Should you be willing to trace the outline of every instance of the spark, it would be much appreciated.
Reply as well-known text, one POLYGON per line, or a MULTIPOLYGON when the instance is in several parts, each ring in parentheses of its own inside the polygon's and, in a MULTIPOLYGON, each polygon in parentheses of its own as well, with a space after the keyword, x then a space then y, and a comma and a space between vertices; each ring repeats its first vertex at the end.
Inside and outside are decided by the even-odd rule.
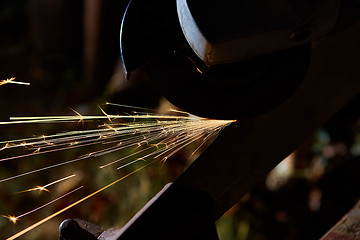
MULTIPOLYGON (((121 147, 117 145, 106 149, 95 152, 90 153, 86 155, 71 160, 41 168, 30 171, 0 180, 0 183, 22 177, 27 175, 32 174, 51 169, 57 167, 73 163, 90 158, 98 157, 107 154, 115 152, 133 146, 138 146, 139 138, 129 138, 129 141, 121 147)), ((168 138, 172 138, 171 134, 177 131, 181 131, 180 132, 184 131, 184 126, 182 122, 182 124, 175 124, 175 127, 170 125, 168 133, 167 131, 168 138)), ((197 130, 201 129, 209 124, 202 125, 197 122, 189 123, 185 128, 188 127, 188 130, 197 130), (190 127, 193 125, 200 125, 197 127, 190 127)), ((41 148, 39 148, 34 152, 23 156, 31 156, 35 154, 40 154, 45 152, 40 152, 41 148)), ((148 139, 148 141, 153 141, 160 138, 156 135, 148 139)), ((18 157, 0 159, 0 162, 10 160, 18 157)), ((57 151, 60 149, 53 149, 46 152, 46 153, 57 151)), ((125 135, 132 134, 130 130, 129 132, 125 132, 125 135)), ((62 148, 59 150, 65 150, 68 148, 62 148)), ((159 128, 155 132, 159 131, 159 128)), ((218 124, 217 121, 214 123, 218 124)), ((95 144, 96 142, 90 143, 95 144)), ((34 143, 38 144, 37 142, 34 143)))
POLYGON ((183 114, 188 115, 189 115, 189 113, 184 111, 179 110, 171 108, 170 107, 169 111, 183 114))
POLYGON ((6 143, 0 150, 1 151, 2 151, 8 148, 10 144, 8 143, 6 143))
POLYGON ((118 104, 107 102, 104 104, 109 105, 121 107, 132 109, 136 109, 148 111, 156 111, 156 110, 149 108, 138 107, 127 105, 122 104, 118 104))
MULTIPOLYGON (((76 156, 71 159, 56 163, 52 163, 46 166, 35 169, 31 169, 26 172, 0 179, 0 183, 70 164, 80 161, 92 159, 111 154, 121 153, 121 151, 127 149, 127 154, 107 163, 101 161, 98 165, 100 169, 112 166, 118 170, 143 161, 143 166, 90 194, 21 231, 8 239, 15 239, 36 227, 115 184, 155 162, 164 164, 175 154, 185 148, 192 148, 190 158, 203 146, 218 135, 223 129, 235 121, 215 120, 192 116, 185 112, 179 110, 171 109, 172 115, 154 113, 138 112, 134 115, 113 115, 107 113, 99 106, 103 115, 97 116, 84 116, 73 110, 75 116, 16 117, 12 117, 9 122, 0 122, 0 125, 19 124, 59 123, 92 121, 97 123, 97 127, 90 129, 63 132, 49 135, 43 135, 27 138, 4 141, 0 143, 4 145, 0 150, 9 149, 15 150, 19 148, 23 150, 23 154, 0 158, 0 162, 55 152, 65 151, 75 148, 84 148, 96 145, 96 150, 87 151, 88 153, 76 156), (114 167, 116 163, 120 165, 114 167)), ((25 190, 20 192, 40 191, 49 191, 48 187, 74 177, 74 174, 44 185, 25 190)), ((54 202, 66 196, 65 194, 57 199, 19 216, 4 216, 11 221, 10 217, 15 221, 54 202)), ((130 108, 130 106, 117 104, 107 103, 105 104, 130 108)), ((142 111, 149 111, 149 109, 138 108, 142 111)))
POLYGON ((107 164, 100 166, 98 167, 101 169, 107 167, 116 163, 124 160, 131 157, 139 154, 152 148, 154 147, 152 146, 147 148, 146 148, 136 152, 128 155, 124 157, 117 160, 111 162, 107 164))
POLYGON ((109 122, 112 122, 110 117, 98 104, 98 107, 103 114, 108 118, 109 122))
POLYGON ((39 147, 31 154, 36 154, 40 153, 41 149, 41 147, 39 147))
MULTIPOLYGON (((45 143, 48 145, 54 145, 54 143, 52 143, 46 140, 46 135, 42 135, 43 141, 45 143)), ((40 151, 40 150, 39 149, 39 151, 40 151)))
POLYGON ((13 84, 26 85, 30 85, 30 83, 25 82, 13 81, 17 78, 15 77, 11 77, 10 79, 2 80, 0 80, 0 86, 2 85, 9 84, 13 84))
POLYGON ((80 113, 73 109, 69 107, 70 110, 74 112, 74 113, 80 117, 79 121, 77 122, 81 123, 79 122, 83 123, 83 117, 80 113))
POLYGON ((22 193, 34 191, 41 191, 39 192, 43 191, 50 192, 48 189, 43 186, 35 186, 37 187, 33 188, 17 192, 15 193, 22 193))
POLYGON ((20 218, 15 217, 17 216, 6 215, 8 216, 4 215, 0 215, 5 218, 6 218, 11 222, 14 224, 16 224, 19 219, 20 218))
POLYGON ((77 175, 75 174, 68 176, 57 180, 47 184, 43 186, 37 186, 34 188, 29 189, 18 192, 16 193, 21 193, 35 191, 42 191, 51 192, 47 189, 50 185, 51 186, 64 181, 74 177, 77 175))
MULTIPOLYGON (((113 132, 118 133, 116 129, 116 128, 113 127, 108 124, 104 123, 104 126, 109 129, 115 131, 113 132)), ((109 121, 111 121, 110 118, 109 121)), ((103 136, 102 136, 100 137, 105 137, 103 136)))
POLYGON ((0 122, 0 125, 21 124, 45 123, 67 122, 72 121, 79 121, 80 119, 87 120, 91 120, 114 119, 125 119, 123 120, 132 119, 168 119, 176 119, 174 120, 183 119, 187 119, 191 120, 193 118, 189 116, 182 116, 164 115, 158 114, 160 115, 134 115, 136 116, 121 115, 93 116, 55 116, 49 117, 45 116, 41 117, 11 117, 9 122, 0 122))
POLYGON ((154 157, 157 158, 161 156, 165 153, 173 149, 176 149, 173 151, 165 157, 164 158, 164 163, 167 159, 180 150, 193 142, 201 137, 202 136, 198 134, 189 139, 186 139, 179 143, 178 145, 174 144, 173 145, 171 148, 169 148, 164 152, 154 157))
POLYGON ((78 145, 80 142, 78 141, 73 141, 75 142, 70 142, 69 145, 72 146, 78 145))
POLYGON ((135 163, 141 161, 147 162, 145 159, 141 158, 134 160, 117 168, 117 170, 119 170, 135 163))

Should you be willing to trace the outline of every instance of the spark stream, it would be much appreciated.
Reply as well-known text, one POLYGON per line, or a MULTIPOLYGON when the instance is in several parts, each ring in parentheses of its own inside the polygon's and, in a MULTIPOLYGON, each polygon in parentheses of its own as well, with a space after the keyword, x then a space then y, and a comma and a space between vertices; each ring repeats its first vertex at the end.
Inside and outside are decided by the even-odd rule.
MULTIPOLYGON (((77 130, 6 141, 2 141, 1 153, 5 153, 6 157, 0 158, 0 163, 6 164, 12 161, 18 161, 29 158, 34 159, 43 155, 77 149, 87 149, 91 147, 97 147, 97 149, 88 153, 80 155, 72 159, 42 166, 4 177, 0 176, 0 184, 5 184, 9 181, 17 180, 67 165, 96 158, 100 159, 97 163, 98 172, 109 168, 118 170, 135 166, 135 170, 119 176, 107 185, 91 193, 83 193, 83 197, 79 198, 72 203, 10 237, 7 239, 14 239, 22 235, 45 222, 101 192, 118 182, 154 163, 165 163, 173 155, 187 147, 192 146, 191 157, 202 147, 212 140, 227 126, 234 121, 215 120, 191 116, 184 112, 171 109, 169 114, 158 114, 147 109, 131 107, 122 105, 107 103, 107 105, 114 105, 131 109, 142 110, 128 115, 110 115, 100 108, 103 115, 95 116, 84 116, 73 110, 77 114, 73 116, 22 117, 12 117, 9 122, 0 122, 0 125, 25 124, 64 123, 69 122, 73 124, 79 123, 83 124, 96 123, 97 127, 90 129, 77 130), (113 159, 107 162, 101 157, 111 155, 113 159), (22 154, 10 155, 14 152, 22 152, 22 154)), ((15 195, 33 192, 43 192, 50 193, 49 188, 63 183, 73 181, 69 184, 74 187, 69 190, 54 193, 53 198, 39 206, 19 215, 8 214, 0 215, 15 224, 22 218, 50 205, 61 199, 68 197, 71 193, 84 191, 83 186, 76 185, 78 176, 73 174, 52 179, 45 184, 34 186, 26 190, 17 191, 15 195)))

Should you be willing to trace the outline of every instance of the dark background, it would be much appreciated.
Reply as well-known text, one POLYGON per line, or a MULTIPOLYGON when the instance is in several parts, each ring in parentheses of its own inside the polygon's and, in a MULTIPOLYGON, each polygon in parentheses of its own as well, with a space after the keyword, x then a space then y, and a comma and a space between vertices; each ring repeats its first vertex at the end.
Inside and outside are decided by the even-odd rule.
MULTIPOLYGON (((0 86, 1 121, 7 121, 10 116, 35 116, 73 114, 67 107, 73 108, 85 115, 98 111, 96 106, 106 101, 112 101, 118 103, 154 107, 160 96, 143 81, 127 83, 124 79, 121 63, 119 59, 119 32, 122 16, 127 4, 127 0, 88 0, 82 1, 60 0, 7 0, 0 2, 0 80, 16 76, 18 81, 29 82, 30 86, 9 84, 0 86)), ((220 239, 241 239, 254 240, 277 239, 318 239, 351 208, 359 197, 360 176, 359 172, 360 140, 359 98, 356 98, 303 144, 282 167, 271 173, 263 183, 259 185, 228 212, 217 223, 220 239)), ((35 230, 23 239, 56 239, 57 227, 63 219, 78 217, 93 222, 106 228, 124 224, 144 203, 167 182, 183 170, 185 160, 177 159, 164 168, 149 170, 107 193, 92 199, 81 207, 77 207, 35 230)), ((56 206, 26 221, 14 226, 5 219, 0 219, 0 228, 1 236, 8 236, 52 212, 61 206, 56 206)), ((3 140, 16 138, 25 134, 38 134, 48 128, 28 125, 0 129, 3 140)), ((6 204, 8 191, 19 186, 19 182, 0 183, 1 214, 7 215, 9 209, 6 204)), ((30 204, 36 205, 35 199, 20 198, 14 203, 14 209, 30 204)), ((98 176, 92 189, 105 185, 104 176, 98 176)), ((20 167, 15 163, 10 163, 1 170, 7 172, 20 167)))

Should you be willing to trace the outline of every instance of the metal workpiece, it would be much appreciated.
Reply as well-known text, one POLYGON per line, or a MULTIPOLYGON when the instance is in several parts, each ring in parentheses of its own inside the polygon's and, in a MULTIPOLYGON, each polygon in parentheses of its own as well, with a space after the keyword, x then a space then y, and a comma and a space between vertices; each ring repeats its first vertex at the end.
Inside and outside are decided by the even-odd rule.
POLYGON ((155 196, 122 228, 113 228, 105 230, 100 227, 82 220, 76 219, 70 219, 63 221, 59 228, 60 234, 59 240, 89 240, 93 239, 106 240, 149 239, 167 240, 168 239, 181 240, 185 239, 194 240, 200 239, 219 240, 215 225, 215 204, 212 198, 206 193, 200 190, 180 186, 176 184, 168 184, 155 196))
POLYGON ((212 198, 206 193, 195 189, 183 187, 173 183, 166 186, 141 210, 120 230, 112 237, 107 240, 150 239, 166 240, 168 239, 181 240, 185 239, 192 240, 203 239, 214 240, 218 240, 215 224, 215 204, 212 198))

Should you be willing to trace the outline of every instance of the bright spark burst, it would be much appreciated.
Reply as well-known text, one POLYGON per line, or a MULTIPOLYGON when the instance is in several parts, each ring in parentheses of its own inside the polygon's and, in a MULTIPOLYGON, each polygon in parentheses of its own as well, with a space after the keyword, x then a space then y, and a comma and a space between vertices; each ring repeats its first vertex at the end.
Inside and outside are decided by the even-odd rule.
POLYGON ((17 81, 13 81, 17 78, 15 77, 11 77, 11 78, 4 80, 0 80, 0 86, 3 85, 7 84, 11 84, 26 85, 30 85, 30 83, 17 81))
POLYGON ((42 192, 43 191, 50 192, 48 189, 43 186, 35 186, 37 187, 33 188, 17 192, 15 193, 23 193, 27 192, 36 191, 42 192))
MULTIPOLYGON (((85 149, 94 145, 98 149, 71 159, 30 170, 0 179, 1 183, 62 166, 96 158, 111 154, 121 154, 125 149, 127 154, 111 161, 104 162, 106 158, 100 158, 98 166, 100 170, 109 167, 119 170, 126 168, 132 165, 137 165, 137 169, 102 188, 86 196, 9 238, 14 239, 56 216, 106 189, 125 178, 156 162, 164 164, 174 155, 185 148, 192 146, 190 158, 207 143, 214 139, 223 129, 234 121, 216 120, 196 117, 182 111, 170 109, 171 114, 159 114, 152 110, 136 107, 139 111, 129 115, 112 115, 99 108, 103 115, 97 116, 84 116, 72 109, 76 116, 19 117, 12 117, 9 122, 0 122, 0 125, 23 124, 30 124, 80 122, 84 124, 94 122, 99 126, 94 128, 26 138, 0 142, 3 146, 0 151, 9 152, 22 149, 26 153, 19 155, 14 155, 0 158, 0 163, 13 160, 55 152, 65 151, 76 148, 81 148, 85 149)), ((21 218, 50 204, 72 193, 71 191, 50 202, 19 216, 4 216, 14 223, 21 218)), ((74 177, 76 174, 56 180, 47 184, 22 191, 20 192, 41 191, 48 191, 47 187, 74 177)), ((131 106, 109 103, 105 105, 118 106, 128 108, 136 108, 131 106)))
POLYGON ((19 219, 20 218, 15 217, 17 216, 6 215, 8 216, 4 215, 0 215, 5 218, 6 218, 11 222, 14 224, 16 224, 19 219))

